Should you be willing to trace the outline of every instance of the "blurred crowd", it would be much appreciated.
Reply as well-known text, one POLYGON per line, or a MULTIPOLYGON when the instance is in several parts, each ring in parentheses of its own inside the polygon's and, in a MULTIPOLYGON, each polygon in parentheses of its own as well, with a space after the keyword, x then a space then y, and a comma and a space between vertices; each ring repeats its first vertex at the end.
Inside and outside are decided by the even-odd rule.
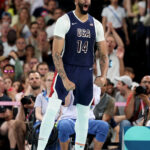
MULTIPOLYGON (((1 102, 0 105, 0 148, 15 150, 16 146, 20 150, 28 149, 28 146, 33 144, 29 141, 31 129, 36 120, 42 121, 42 118, 46 110, 48 95, 53 94, 53 89, 50 88, 53 80, 55 69, 52 57, 52 53, 53 33, 57 19, 67 12, 74 8, 73 0, 1 0, 0 5, 0 101, 17 102, 21 102, 21 105, 4 106, 1 102), (39 99, 39 94, 43 95, 41 102, 39 99), (43 99, 47 100, 42 103, 43 99), (3 144, 7 142, 10 144, 3 144)), ((99 102, 95 107, 93 111, 97 120, 103 120, 109 123, 114 135, 113 141, 119 143, 118 148, 121 144, 122 132, 123 127, 127 125, 149 125, 150 115, 149 111, 150 103, 149 98, 150 100, 150 0, 91 0, 92 2, 90 13, 100 20, 103 26, 105 33, 105 37, 108 48, 109 64, 106 83, 99 94, 99 102)), ((101 75, 99 67, 99 54, 95 46, 95 56, 93 68, 93 78, 94 84, 98 86, 96 77, 101 75)))

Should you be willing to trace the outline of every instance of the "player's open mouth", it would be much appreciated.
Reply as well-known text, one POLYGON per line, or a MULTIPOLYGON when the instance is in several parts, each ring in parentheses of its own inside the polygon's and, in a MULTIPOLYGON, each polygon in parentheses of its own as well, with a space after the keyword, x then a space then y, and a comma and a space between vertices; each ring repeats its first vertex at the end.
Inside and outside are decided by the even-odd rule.
POLYGON ((88 9, 89 7, 89 5, 85 5, 87 4, 83 5, 84 10, 85 9, 88 9))

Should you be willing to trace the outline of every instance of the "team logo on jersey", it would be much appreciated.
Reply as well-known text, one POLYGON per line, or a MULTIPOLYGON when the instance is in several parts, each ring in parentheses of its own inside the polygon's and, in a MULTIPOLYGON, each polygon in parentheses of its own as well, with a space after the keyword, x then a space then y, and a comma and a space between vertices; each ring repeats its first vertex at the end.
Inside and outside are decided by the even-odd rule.
POLYGON ((90 30, 89 29, 85 29, 77 28, 77 36, 79 37, 83 37, 90 38, 91 36, 90 30))
POLYGON ((72 25, 76 25, 78 23, 75 22, 73 23, 72 24, 72 25))

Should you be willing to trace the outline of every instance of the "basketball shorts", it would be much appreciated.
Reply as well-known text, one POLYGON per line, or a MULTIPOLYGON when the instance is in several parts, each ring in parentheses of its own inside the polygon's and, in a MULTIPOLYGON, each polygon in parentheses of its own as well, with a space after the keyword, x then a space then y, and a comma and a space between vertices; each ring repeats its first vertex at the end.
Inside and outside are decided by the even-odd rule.
MULTIPOLYGON (((79 104, 87 106, 89 105, 93 98, 93 68, 85 67, 81 67, 72 65, 68 65, 64 64, 64 68, 67 75, 68 79, 74 83, 76 87, 74 91, 73 89, 74 99, 74 105, 77 104, 79 104)), ((64 104, 65 102, 65 98, 67 95, 69 91, 66 90, 60 77, 58 74, 59 73, 55 73, 53 84, 52 86, 53 86, 54 93, 53 93, 57 98, 61 99, 64 104)))

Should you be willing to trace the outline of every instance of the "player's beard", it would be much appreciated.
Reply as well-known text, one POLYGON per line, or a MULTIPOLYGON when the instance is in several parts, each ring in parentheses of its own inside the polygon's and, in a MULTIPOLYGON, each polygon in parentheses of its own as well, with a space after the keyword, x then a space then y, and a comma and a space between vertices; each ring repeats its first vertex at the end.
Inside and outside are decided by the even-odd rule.
POLYGON ((84 9, 83 9, 85 4, 78 3, 78 5, 80 9, 81 14, 85 15, 86 14, 88 13, 90 5, 88 5, 88 8, 86 12, 84 9))

